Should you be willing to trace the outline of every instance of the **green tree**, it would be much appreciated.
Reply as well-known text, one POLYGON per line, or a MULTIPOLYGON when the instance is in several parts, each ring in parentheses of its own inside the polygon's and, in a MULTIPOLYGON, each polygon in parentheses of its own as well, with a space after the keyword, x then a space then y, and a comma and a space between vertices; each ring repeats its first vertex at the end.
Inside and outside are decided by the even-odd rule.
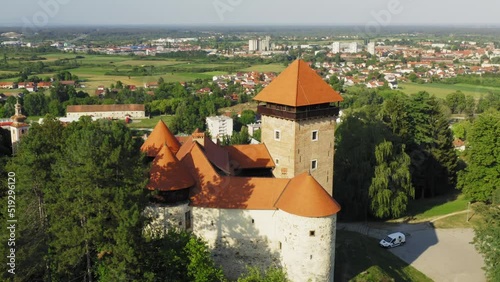
POLYGON ((249 144, 250 140, 250 137, 248 133, 248 129, 246 126, 242 126, 240 132, 233 132, 233 133, 230 139, 230 144, 232 145, 245 144, 249 144))
POLYGON ((50 245, 54 268, 54 277, 60 280, 86 276, 89 282, 97 278, 101 281, 115 281, 134 280, 139 273, 139 257, 137 247, 141 232, 140 214, 144 205, 143 188, 145 184, 143 163, 138 144, 125 124, 107 121, 92 122, 90 118, 84 116, 79 123, 73 123, 65 129, 66 138, 53 169, 58 178, 57 185, 46 192, 48 216, 50 222, 49 233, 52 239, 50 245))
POLYGON ((454 137, 465 141, 467 138, 470 131, 470 129, 472 125, 470 121, 469 121, 464 120, 457 123, 453 124, 452 129, 454 137))
POLYGON ((47 105, 47 100, 44 94, 40 93, 30 93, 24 97, 24 103, 23 107, 26 112, 27 115, 32 116, 38 116, 43 115, 47 113, 48 106, 47 105))
POLYGON ((337 129, 335 135, 335 145, 336 151, 334 161, 334 185, 335 189, 334 194, 335 199, 339 201, 343 208, 343 212, 339 216, 352 220, 366 219, 370 212, 371 199, 369 195, 369 187, 371 186, 375 171, 376 162, 375 151, 376 146, 386 141, 390 141, 397 145, 397 139, 386 125, 376 119, 373 112, 377 111, 363 109, 355 112, 347 112, 337 129))
POLYGON ((475 236, 473 242, 478 252, 482 254, 484 258, 486 275, 489 281, 500 281, 500 269, 499 265, 500 259, 500 207, 496 205, 489 206, 481 204, 474 209, 483 217, 479 224, 474 226, 475 236))
POLYGON ((500 142, 500 112, 494 110, 479 115, 472 125, 468 139, 468 143, 466 152, 467 168, 459 174, 458 187, 472 200, 477 201, 488 202, 492 200, 492 195, 500 186, 500 152, 498 149, 500 142))
POLYGON ((261 128, 260 128, 256 130, 255 130, 253 135, 252 137, 256 140, 260 142, 261 142, 261 128))
POLYGON ((404 95, 397 95, 391 98, 385 100, 382 106, 381 115, 382 120, 392 131, 395 135, 400 136, 405 144, 411 143, 412 137, 412 122, 410 116, 410 101, 408 97, 404 95))
POLYGON ((463 112, 468 118, 472 118, 474 115, 475 114, 476 102, 473 96, 467 94, 465 102, 465 106, 463 110, 463 112))
POLYGON ((409 116, 411 124, 411 133, 412 139, 407 144, 407 153, 412 157, 412 181, 416 190, 416 194, 422 197, 429 196, 433 196, 444 193, 454 186, 456 181, 457 157, 453 147, 453 136, 449 127, 448 118, 443 112, 442 108, 437 99, 426 92, 421 92, 411 96, 411 105, 409 111, 409 116))
POLYGON ((21 142, 16 154, 12 159, 9 165, 9 171, 15 171, 17 180, 16 195, 18 200, 16 208, 19 222, 24 222, 19 227, 16 245, 17 259, 17 269, 15 277, 17 281, 33 281, 50 280, 52 259, 49 249, 50 237, 48 230, 50 226, 49 215, 47 209, 47 191, 54 188, 58 178, 52 169, 58 154, 64 143, 65 138, 63 134, 64 129, 61 123, 52 117, 46 116, 43 124, 34 123, 31 127, 29 133, 23 137, 23 142, 21 142))
POLYGON ((410 157, 404 151, 404 147, 400 149, 394 148, 392 143, 386 141, 376 146, 375 151, 376 163, 375 172, 369 188, 369 195, 371 199, 371 211, 377 218, 397 217, 401 216, 406 210, 410 198, 414 198, 415 192, 412 186, 409 167, 410 165, 410 157))
POLYGON ((222 270, 216 267, 213 261, 210 257, 210 253, 205 243, 199 239, 195 237, 191 237, 189 241, 186 246, 187 254, 188 252, 189 263, 187 267, 187 271, 190 281, 199 282, 225 281, 222 270))
POLYGON ((447 95, 445 100, 446 104, 450 109, 453 115, 454 114, 458 114, 463 112, 467 107, 465 94, 460 91, 455 92, 447 95))
POLYGON ((269 267, 267 270, 263 271, 256 267, 247 267, 247 273, 243 274, 240 278, 238 278, 237 282, 285 282, 289 281, 286 274, 282 269, 274 267, 269 267))
POLYGON ((56 116, 63 116, 65 111, 64 110, 62 107, 61 103, 57 100, 51 100, 48 105, 48 111, 51 115, 56 116))
POLYGON ((255 122, 255 112, 251 110, 244 110, 239 118, 239 122, 244 125, 247 125, 252 123, 255 122))

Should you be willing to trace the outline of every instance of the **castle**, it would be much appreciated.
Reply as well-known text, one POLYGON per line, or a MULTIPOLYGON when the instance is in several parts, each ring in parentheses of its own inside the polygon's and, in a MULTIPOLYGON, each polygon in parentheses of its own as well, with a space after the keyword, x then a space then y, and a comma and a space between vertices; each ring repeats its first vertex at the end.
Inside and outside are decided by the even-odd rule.
POLYGON ((215 260, 229 278, 237 278, 248 264, 266 267, 276 265, 285 269, 291 281, 334 281, 336 215, 341 208, 333 198, 333 166, 335 121, 339 112, 338 103, 343 99, 303 60, 296 60, 268 86, 253 99, 259 102, 258 111, 262 117, 262 144, 252 145, 219 146, 197 130, 181 143, 160 120, 141 148, 152 160, 148 189, 153 191, 154 201, 146 208, 146 214, 153 219, 148 228, 154 232, 177 228, 190 231, 205 240, 212 251, 215 260))

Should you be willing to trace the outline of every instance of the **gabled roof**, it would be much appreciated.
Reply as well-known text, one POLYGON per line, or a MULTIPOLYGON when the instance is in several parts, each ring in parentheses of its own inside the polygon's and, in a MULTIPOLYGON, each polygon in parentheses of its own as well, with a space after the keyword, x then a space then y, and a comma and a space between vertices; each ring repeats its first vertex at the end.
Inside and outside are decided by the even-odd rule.
POLYGON ((295 107, 321 104, 335 102, 339 102, 343 100, 339 93, 332 89, 314 70, 309 67, 307 63, 301 60, 296 60, 256 96, 254 100, 295 107))
POLYGON ((144 143, 141 147, 141 151, 145 152, 149 157, 155 157, 158 153, 164 144, 166 143, 170 150, 175 154, 179 151, 180 145, 178 141, 165 124, 161 119, 155 127, 152 132, 144 143))
POLYGON ((340 206, 323 188, 312 176, 307 173, 303 173, 290 180, 283 193, 279 198, 275 205, 278 208, 286 212, 296 215, 307 217, 325 217, 335 214, 340 210, 340 206))
POLYGON ((196 183, 185 167, 178 160, 171 151, 168 146, 164 145, 155 158, 152 163, 149 182, 146 187, 150 190, 167 191, 174 191, 191 187, 196 183))
POLYGON ((192 136, 191 135, 187 137, 187 138, 183 143, 176 154, 177 159, 182 160, 186 154, 188 154, 191 150, 195 142, 192 136))
POLYGON ((190 205, 198 207, 216 208, 229 209, 254 209, 275 210, 274 204, 289 181, 289 179, 246 177, 242 177, 222 176, 218 175, 198 143, 194 142, 191 150, 181 161, 191 172, 197 183, 195 187, 191 188, 190 199, 190 205))
POLYGON ((209 138, 203 138, 203 148, 205 152, 206 157, 210 160, 210 162, 223 171, 228 174, 232 173, 229 161, 229 155, 227 151, 223 148, 216 144, 209 138))
POLYGON ((271 168, 276 167, 269 152, 265 144, 256 144, 254 145, 236 145, 223 147, 228 151, 229 155, 230 162, 234 169, 242 169, 265 168, 271 168))

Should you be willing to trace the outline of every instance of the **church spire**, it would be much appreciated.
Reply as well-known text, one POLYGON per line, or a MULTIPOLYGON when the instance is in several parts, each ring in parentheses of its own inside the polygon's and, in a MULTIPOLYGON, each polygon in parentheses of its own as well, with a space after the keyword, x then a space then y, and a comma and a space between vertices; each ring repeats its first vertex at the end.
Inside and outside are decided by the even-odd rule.
POLYGON ((11 121, 12 119, 15 125, 16 124, 24 123, 25 119, 26 121, 26 115, 25 117, 22 113, 21 104, 19 103, 19 99, 17 98, 15 106, 15 115, 11 117, 11 121))

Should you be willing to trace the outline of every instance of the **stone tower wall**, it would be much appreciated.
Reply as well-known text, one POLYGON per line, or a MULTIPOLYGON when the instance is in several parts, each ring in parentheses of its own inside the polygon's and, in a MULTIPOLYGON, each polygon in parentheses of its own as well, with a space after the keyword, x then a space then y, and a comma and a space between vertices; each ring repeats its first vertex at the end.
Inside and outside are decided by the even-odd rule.
POLYGON ((336 228, 336 215, 322 218, 312 218, 302 217, 290 214, 283 211, 278 211, 279 226, 283 235, 281 245, 282 264, 292 282, 300 282, 305 281, 318 282, 333 281, 334 277, 335 248, 336 228))

